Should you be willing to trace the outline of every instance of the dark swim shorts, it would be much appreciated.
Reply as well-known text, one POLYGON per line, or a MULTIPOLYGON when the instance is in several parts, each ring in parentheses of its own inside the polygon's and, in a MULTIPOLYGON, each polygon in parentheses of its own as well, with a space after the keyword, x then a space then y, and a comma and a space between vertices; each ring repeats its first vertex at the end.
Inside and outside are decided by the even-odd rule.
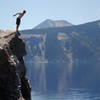
POLYGON ((19 25, 20 25, 20 19, 18 17, 16 20, 16 24, 19 25))

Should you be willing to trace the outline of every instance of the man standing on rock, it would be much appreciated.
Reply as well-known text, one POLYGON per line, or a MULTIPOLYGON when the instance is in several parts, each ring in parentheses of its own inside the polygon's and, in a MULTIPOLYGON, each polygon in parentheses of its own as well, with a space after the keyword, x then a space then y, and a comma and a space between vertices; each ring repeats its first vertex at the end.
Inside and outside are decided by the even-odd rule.
POLYGON ((16 31, 18 34, 19 36, 20 34, 18 30, 21 20, 21 19, 24 15, 26 13, 25 9, 23 12, 17 13, 14 15, 13 16, 19 15, 18 16, 16 20, 16 31))

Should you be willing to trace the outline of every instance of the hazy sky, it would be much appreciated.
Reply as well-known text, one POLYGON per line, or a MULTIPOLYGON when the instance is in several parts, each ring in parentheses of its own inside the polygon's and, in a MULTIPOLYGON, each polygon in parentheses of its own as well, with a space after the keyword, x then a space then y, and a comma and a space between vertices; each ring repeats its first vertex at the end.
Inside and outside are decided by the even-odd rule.
POLYGON ((26 15, 23 17, 22 22, 20 28, 21 29, 30 29, 37 25, 41 22, 45 20, 46 19, 52 19, 56 20, 63 19, 68 21, 73 24, 81 24, 83 23, 92 21, 100 19, 100 0, 0 0, 0 29, 6 29, 10 28, 11 29, 15 29, 15 27, 16 17, 12 17, 13 14, 24 9, 28 10, 27 11, 26 15))

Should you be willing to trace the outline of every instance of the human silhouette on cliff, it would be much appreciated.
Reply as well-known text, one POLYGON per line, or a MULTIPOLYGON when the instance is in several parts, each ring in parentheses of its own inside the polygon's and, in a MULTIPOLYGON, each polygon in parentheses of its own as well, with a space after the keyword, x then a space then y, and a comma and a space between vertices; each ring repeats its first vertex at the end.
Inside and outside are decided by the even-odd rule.
POLYGON ((24 15, 26 12, 26 10, 22 11, 24 12, 20 12, 13 15, 14 16, 18 15, 17 19, 16 20, 16 31, 18 34, 19 36, 20 34, 18 29, 20 25, 21 19, 24 15))

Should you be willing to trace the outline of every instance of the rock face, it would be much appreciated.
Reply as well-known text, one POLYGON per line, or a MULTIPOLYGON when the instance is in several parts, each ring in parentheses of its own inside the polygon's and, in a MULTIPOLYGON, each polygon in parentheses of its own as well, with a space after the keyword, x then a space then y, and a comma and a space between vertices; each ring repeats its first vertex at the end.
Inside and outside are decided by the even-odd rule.
POLYGON ((28 91, 29 93, 28 86, 29 86, 28 81, 26 77, 26 69, 24 63, 23 58, 26 54, 25 45, 22 39, 17 36, 16 37, 16 33, 12 32, 1 31, 0 40, 0 100, 17 100, 19 99, 21 95, 26 99, 24 100, 31 100, 29 99, 29 95, 28 91))
POLYGON ((31 81, 32 87, 37 90, 37 89, 42 91, 49 90, 54 90, 58 92, 67 91, 65 90, 69 87, 84 88, 89 88, 100 89, 100 21, 94 21, 96 22, 87 23, 82 25, 66 27, 58 28, 42 29, 26 30, 22 31, 24 40, 26 43, 26 49, 28 54, 25 57, 25 61, 28 71, 28 76, 31 81))

